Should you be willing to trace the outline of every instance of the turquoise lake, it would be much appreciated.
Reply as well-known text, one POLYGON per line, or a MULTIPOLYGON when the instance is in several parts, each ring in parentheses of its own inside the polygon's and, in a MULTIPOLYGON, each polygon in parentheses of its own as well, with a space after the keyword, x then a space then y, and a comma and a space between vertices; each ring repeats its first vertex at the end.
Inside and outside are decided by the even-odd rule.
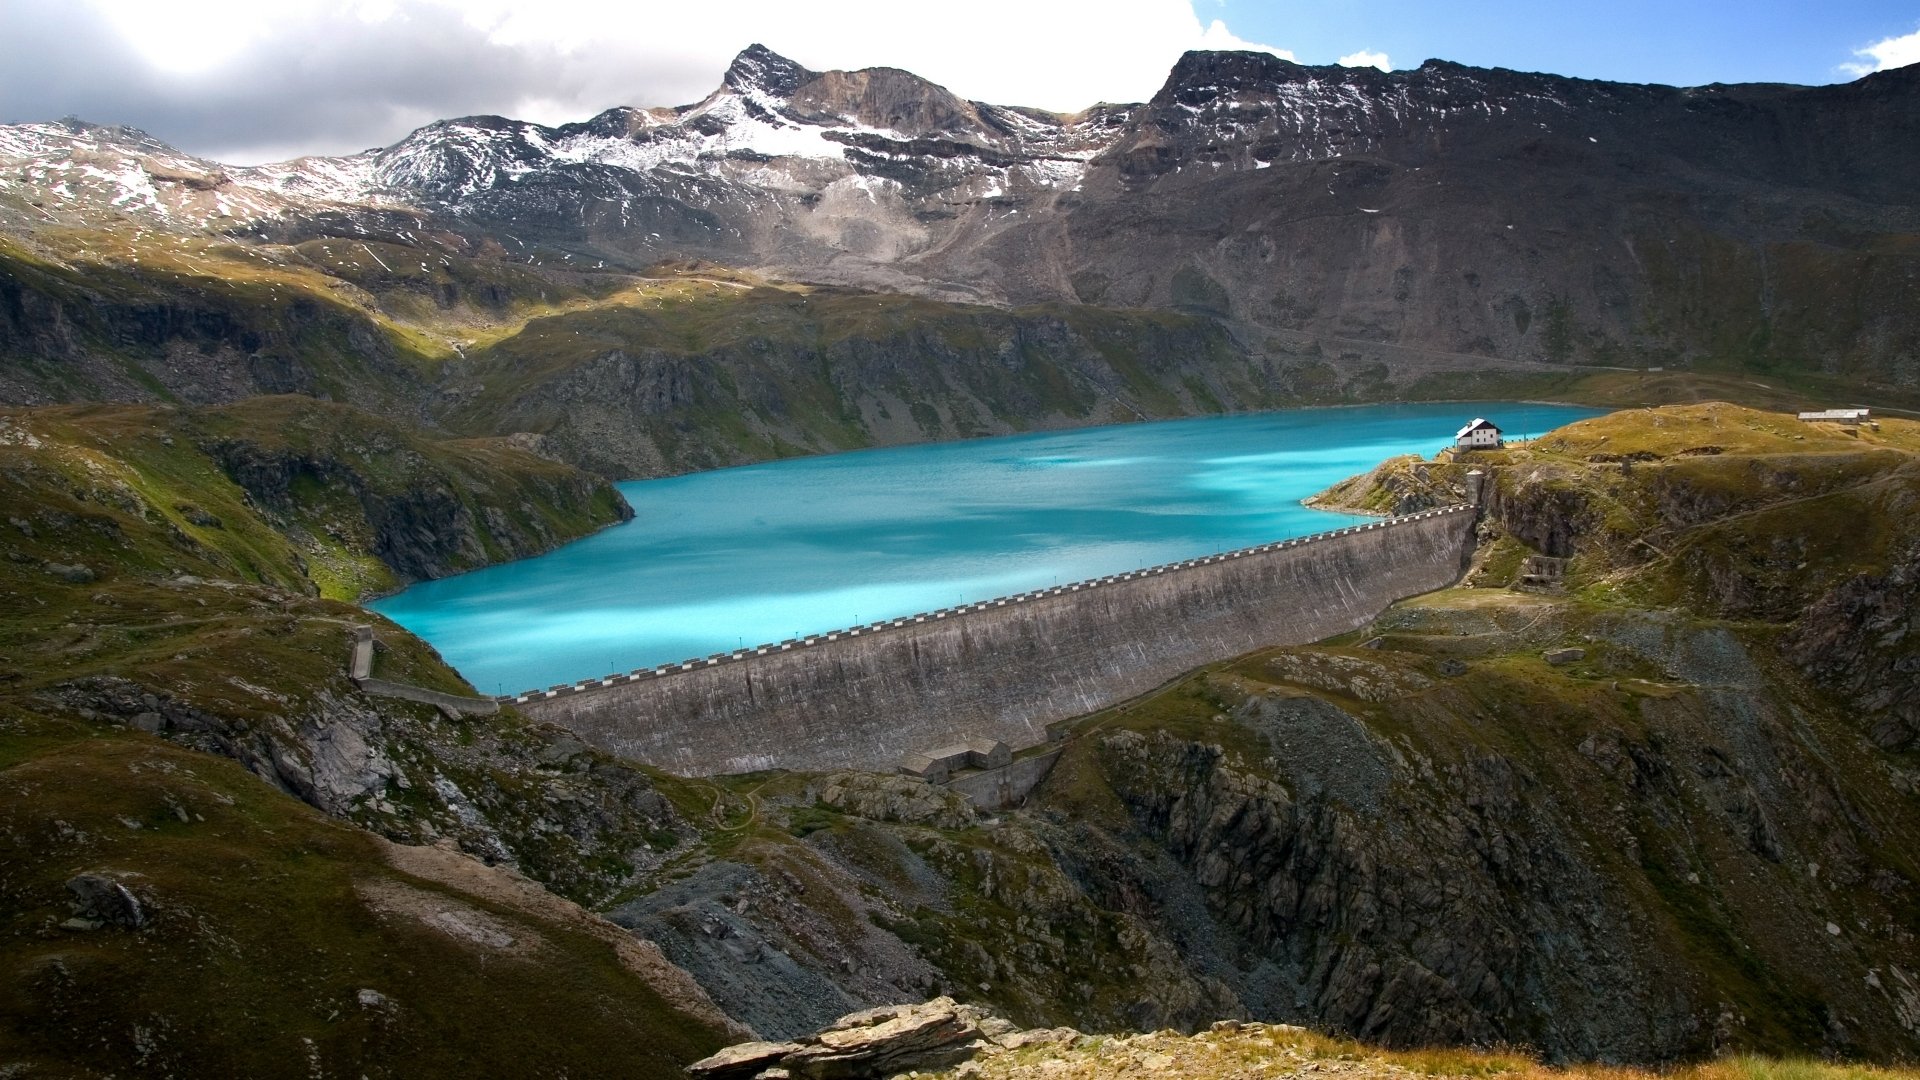
POLYGON ((666 663, 1342 527, 1356 518, 1304 508, 1299 500, 1396 454, 1436 452, 1475 415, 1493 419, 1511 440, 1599 414, 1599 410, 1538 404, 1458 403, 1318 409, 1144 423, 819 456, 619 485, 637 517, 545 555, 419 585, 367 605, 429 641, 483 693, 512 692, 666 663))

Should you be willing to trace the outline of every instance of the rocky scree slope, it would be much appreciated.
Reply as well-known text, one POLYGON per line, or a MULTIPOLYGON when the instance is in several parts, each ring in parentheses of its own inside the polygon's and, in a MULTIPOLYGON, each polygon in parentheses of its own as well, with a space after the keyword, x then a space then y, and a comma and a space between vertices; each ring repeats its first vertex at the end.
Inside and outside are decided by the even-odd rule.
POLYGON ((670 109, 619 108, 558 128, 486 116, 439 121, 379 151, 241 170, 189 158, 133 131, 77 125, 20 125, 0 131, 1 199, 29 232, 85 226, 301 241, 451 233, 468 243, 571 270, 639 266, 693 255, 782 277, 997 304, 1056 302, 1171 308, 1233 321, 1263 354, 1320 355, 1352 369, 1448 359, 1640 364, 1842 376, 1857 383, 1916 386, 1913 260, 1916 70, 1894 70, 1831 88, 1751 85, 1680 88, 1596 82, 1431 61, 1406 72, 1303 66, 1258 53, 1188 53, 1152 100, 1064 116, 968 101, 898 69, 814 72, 757 45, 743 52, 702 102, 670 109))

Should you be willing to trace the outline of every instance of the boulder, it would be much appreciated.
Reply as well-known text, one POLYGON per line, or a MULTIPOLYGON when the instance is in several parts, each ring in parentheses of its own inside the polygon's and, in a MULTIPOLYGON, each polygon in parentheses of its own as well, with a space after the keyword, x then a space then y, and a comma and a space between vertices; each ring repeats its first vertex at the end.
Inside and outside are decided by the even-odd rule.
POLYGON ((809 1040, 810 1044, 780 1062, 794 1075, 822 1080, 856 1080, 867 1077, 884 1077, 912 1069, 935 1068, 957 1063, 973 1055, 967 1044, 979 1035, 978 1026, 949 998, 940 997, 921 1005, 884 1007, 848 1015, 809 1040))
POLYGON ((945 829, 965 828, 975 823, 977 814, 965 796, 919 778, 842 771, 825 777, 818 792, 820 802, 844 813, 873 820, 922 825, 945 829))
POLYGON ((799 1043, 753 1041, 730 1046, 687 1066, 688 1075, 706 1080, 747 1080, 776 1065, 789 1055, 804 1048, 799 1043))
POLYGON ((687 1067, 688 1074, 705 1080, 728 1080, 782 1073, 814 1080, 861 1080, 891 1076, 911 1070, 945 1068, 970 1058, 984 1045, 982 1024, 999 1031, 1011 1026, 942 996, 922 1004, 884 1006, 845 1015, 816 1034, 792 1043, 749 1042, 730 1047, 687 1067))
POLYGON ((149 913, 139 899, 124 885, 110 877, 93 873, 83 873, 68 880, 65 886, 73 898, 72 903, 75 917, 70 923, 90 923, 96 926, 115 926, 127 929, 139 929, 149 923, 149 913))
POLYGON ((1585 649, 1569 647, 1548 650, 1543 653, 1543 659, 1551 665, 1562 666, 1580 661, 1586 656, 1585 649))

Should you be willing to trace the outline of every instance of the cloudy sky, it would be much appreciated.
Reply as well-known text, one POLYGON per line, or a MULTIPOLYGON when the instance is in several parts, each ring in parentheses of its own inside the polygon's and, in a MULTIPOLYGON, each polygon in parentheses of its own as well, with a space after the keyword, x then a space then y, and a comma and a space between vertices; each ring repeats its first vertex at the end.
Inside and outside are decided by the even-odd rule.
POLYGON ((1920 0, 1408 0, 983 0, 937 5, 887 0, 475 0, 0 0, 0 123, 68 117, 137 126, 189 151, 240 164, 389 144, 420 124, 448 116, 497 113, 549 123, 580 119, 613 105, 671 105, 696 101, 714 87, 732 54, 756 40, 814 69, 890 65, 915 71, 970 98, 1072 111, 1094 102, 1147 99, 1181 51, 1193 48, 1265 48, 1304 62, 1412 67, 1429 57, 1597 78, 1693 85, 1717 81, 1831 82, 1920 61, 1920 0))

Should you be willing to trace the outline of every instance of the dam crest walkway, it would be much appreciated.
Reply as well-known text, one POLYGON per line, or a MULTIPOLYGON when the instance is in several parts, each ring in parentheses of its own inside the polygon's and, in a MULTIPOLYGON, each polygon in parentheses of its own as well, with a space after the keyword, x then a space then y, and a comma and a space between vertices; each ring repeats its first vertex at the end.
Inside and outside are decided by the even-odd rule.
POLYGON ((1302 536, 990 599, 706 656, 495 697, 499 703, 519 706, 677 676, 774 655, 818 648, 837 642, 915 628, 1065 596, 1327 542, 1379 530, 1452 515, 1471 514, 1477 509, 1470 504, 1461 503, 1302 536))

